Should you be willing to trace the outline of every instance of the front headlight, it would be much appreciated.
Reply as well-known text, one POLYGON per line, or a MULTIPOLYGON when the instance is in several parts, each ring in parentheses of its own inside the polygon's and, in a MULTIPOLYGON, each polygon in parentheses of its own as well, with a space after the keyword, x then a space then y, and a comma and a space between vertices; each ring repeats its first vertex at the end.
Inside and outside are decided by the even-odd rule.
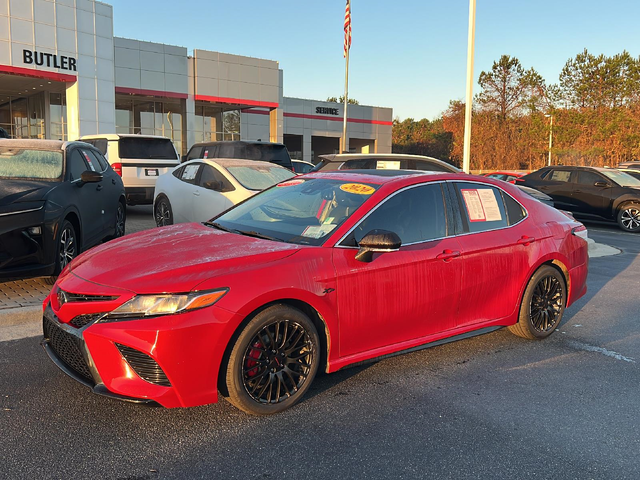
POLYGON ((222 298, 228 292, 227 288, 210 291, 194 292, 187 294, 163 295, 138 295, 106 315, 101 321, 106 322, 137 318, 175 314, 207 307, 212 305, 222 298))

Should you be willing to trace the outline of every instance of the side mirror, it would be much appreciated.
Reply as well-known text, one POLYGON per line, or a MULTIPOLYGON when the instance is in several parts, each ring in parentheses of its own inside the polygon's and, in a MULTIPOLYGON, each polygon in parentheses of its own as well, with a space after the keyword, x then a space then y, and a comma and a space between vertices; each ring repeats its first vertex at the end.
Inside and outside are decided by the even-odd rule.
POLYGON ((610 185, 606 182, 602 181, 598 181, 594 183, 594 186, 599 187, 610 187, 610 185))
POLYGON ((103 180, 103 175, 100 173, 94 171, 89 170, 85 171, 81 174, 81 182, 84 183, 95 183, 99 182, 103 180))
POLYGON ((355 257, 356 260, 364 262, 371 262, 373 257, 373 253, 382 253, 398 251, 400 248, 402 243, 400 238, 396 233, 385 230, 375 229, 366 234, 359 243, 359 250, 355 257))

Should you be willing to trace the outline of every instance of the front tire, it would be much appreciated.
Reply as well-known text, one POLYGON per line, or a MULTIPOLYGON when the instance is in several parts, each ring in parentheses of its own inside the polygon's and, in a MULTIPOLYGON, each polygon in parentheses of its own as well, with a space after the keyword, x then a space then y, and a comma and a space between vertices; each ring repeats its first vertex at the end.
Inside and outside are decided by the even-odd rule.
POLYGON ((537 270, 531 278, 525 290, 520 308, 518 323, 507 328, 514 334, 527 339, 542 339, 548 337, 560 324, 566 303, 567 295, 565 281, 561 273, 552 266, 544 265, 537 270))
POLYGON ((619 209, 617 217, 617 222, 621 229, 627 232, 631 232, 633 233, 640 232, 640 204, 636 203, 628 203, 621 206, 619 209))
POLYGON ((255 415, 267 415, 280 412, 296 404, 304 395, 309 388, 317 372, 320 357, 318 333, 312 321, 300 310, 284 305, 274 305, 258 313, 247 325, 238 338, 229 357, 226 375, 226 384, 229 395, 228 399, 233 405, 247 413, 255 415))
POLYGON ((173 217, 171 205, 167 197, 161 196, 155 201, 154 212, 154 216, 156 223, 158 227, 173 225, 173 217))
POLYGON ((69 263, 79 254, 79 245, 75 230, 71 222, 65 219, 62 224, 56 241, 56 259, 54 273, 52 277, 45 277, 45 283, 51 285, 55 283, 57 277, 66 266, 69 263))

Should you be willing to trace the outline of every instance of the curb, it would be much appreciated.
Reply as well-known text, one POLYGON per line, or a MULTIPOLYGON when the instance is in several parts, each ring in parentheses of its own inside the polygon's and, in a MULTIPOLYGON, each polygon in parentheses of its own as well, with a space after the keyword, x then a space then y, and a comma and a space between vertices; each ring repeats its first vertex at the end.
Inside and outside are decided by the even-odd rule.
POLYGON ((40 323, 42 320, 42 305, 34 305, 36 306, 31 306, 12 308, 0 310, 0 327, 4 327, 16 325, 23 325, 29 323, 40 323))
POLYGON ((593 239, 589 238, 587 239, 588 245, 588 252, 589 258, 597 258, 607 256, 616 255, 621 253, 620 249, 603 244, 596 243, 593 239))

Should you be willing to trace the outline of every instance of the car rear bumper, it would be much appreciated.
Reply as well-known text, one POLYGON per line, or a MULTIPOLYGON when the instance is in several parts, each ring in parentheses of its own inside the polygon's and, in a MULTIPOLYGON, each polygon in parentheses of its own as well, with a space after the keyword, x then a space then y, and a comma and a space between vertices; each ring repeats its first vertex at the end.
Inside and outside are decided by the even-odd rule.
POLYGON ((125 187, 125 192, 127 204, 132 205, 148 204, 152 204, 153 202, 154 187, 125 187))

